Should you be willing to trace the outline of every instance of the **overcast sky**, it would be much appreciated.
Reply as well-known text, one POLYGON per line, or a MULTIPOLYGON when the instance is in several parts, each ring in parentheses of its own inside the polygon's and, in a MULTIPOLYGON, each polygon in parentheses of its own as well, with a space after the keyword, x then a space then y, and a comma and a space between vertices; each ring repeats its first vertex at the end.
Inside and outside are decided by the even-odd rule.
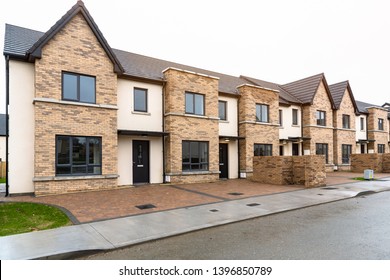
MULTIPOLYGON (((283 84, 320 73, 325 73, 328 84, 349 80, 355 99, 379 105, 390 101, 390 90, 387 86, 390 79, 390 0, 372 0, 368 1, 354 0, 272 0, 198 0, 194 1, 174 0, 142 0, 137 1, 123 0, 83 0, 86 6, 111 47, 214 71, 237 76, 241 74, 269 81, 283 84)), ((0 43, 3 49, 4 25, 8 23, 45 32, 76 3, 76 0, 8 0, 2 2, 0 13, 0 43)), ((4 77, 4 58, 2 58, 0 68, 1 94, 5 92, 4 77)), ((5 111, 3 99, 0 111, 5 111)))

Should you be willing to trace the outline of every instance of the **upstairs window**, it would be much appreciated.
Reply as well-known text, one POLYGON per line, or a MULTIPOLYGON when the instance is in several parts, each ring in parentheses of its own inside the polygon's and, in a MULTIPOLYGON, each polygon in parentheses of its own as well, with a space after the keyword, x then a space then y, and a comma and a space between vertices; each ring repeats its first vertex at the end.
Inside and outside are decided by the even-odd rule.
POLYGON ((384 128, 384 120, 382 118, 378 118, 378 130, 382 130, 383 132, 384 128))
POLYGON ((279 126, 282 127, 283 125, 283 111, 281 110, 279 110, 279 126))
POLYGON ((186 114, 203 115, 205 114, 205 111, 204 106, 205 108, 204 99, 204 95, 195 93, 186 92, 185 95, 185 112, 186 114))
POLYGON ((365 126, 364 123, 365 122, 363 117, 361 117, 360 120, 360 130, 362 130, 363 131, 365 126))
POLYGON ((350 116, 345 114, 343 114, 342 117, 342 127, 345 129, 350 129, 350 116))
POLYGON ((147 89, 135 88, 134 89, 134 111, 143 112, 147 112, 147 89))
POLYGON ((78 74, 73 73, 63 72, 62 75, 62 99, 65 100, 78 102, 89 103, 96 103, 96 79, 95 77, 78 74))
POLYGON ((259 122, 263 122, 268 123, 269 121, 269 106, 264 104, 256 104, 256 121, 259 122))
POLYGON ((298 110, 296 109, 292 109, 292 124, 294 125, 298 125, 298 110))
POLYGON ((317 111, 316 114, 317 125, 322 126, 326 126, 326 112, 324 111, 317 111))
POLYGON ((227 120, 227 102, 225 101, 220 101, 218 102, 219 114, 219 119, 222 120, 227 120))

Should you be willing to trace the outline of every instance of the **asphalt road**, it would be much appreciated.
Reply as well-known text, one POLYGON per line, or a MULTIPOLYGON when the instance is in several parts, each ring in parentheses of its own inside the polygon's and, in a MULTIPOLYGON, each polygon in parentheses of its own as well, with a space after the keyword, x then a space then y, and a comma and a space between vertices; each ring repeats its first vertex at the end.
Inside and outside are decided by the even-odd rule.
POLYGON ((292 259, 305 260, 309 259, 320 260, 363 260, 390 260, 390 192, 379 193, 297 210, 244 221, 150 242, 112 251, 84 257, 86 259, 113 259, 117 260, 130 259, 182 259, 186 260, 197 259, 274 259, 281 260, 292 259))

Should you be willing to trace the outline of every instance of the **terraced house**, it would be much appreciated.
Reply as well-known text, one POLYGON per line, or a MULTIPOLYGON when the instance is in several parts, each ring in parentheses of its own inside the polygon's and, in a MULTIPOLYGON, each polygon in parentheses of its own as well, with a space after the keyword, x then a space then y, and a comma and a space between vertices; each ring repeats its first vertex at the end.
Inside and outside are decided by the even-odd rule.
POLYGON ((78 1, 47 33, 7 24, 6 28, 4 52, 7 70, 8 121, 9 125, 7 159, 9 164, 7 188, 10 194, 31 193, 37 195, 107 189, 139 184, 207 182, 221 179, 250 178, 253 174, 253 156, 324 154, 329 172, 337 166, 348 168, 349 154, 357 152, 388 152, 388 132, 387 109, 356 102, 348 82, 328 86, 324 73, 282 85, 244 76, 236 77, 111 48, 82 1, 78 1))

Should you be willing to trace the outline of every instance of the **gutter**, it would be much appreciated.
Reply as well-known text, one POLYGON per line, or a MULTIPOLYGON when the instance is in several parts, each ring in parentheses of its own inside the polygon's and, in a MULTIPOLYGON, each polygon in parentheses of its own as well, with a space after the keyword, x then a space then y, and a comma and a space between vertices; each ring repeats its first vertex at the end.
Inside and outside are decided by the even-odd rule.
POLYGON ((9 177, 8 179, 9 167, 8 159, 9 151, 9 112, 8 114, 9 101, 9 55, 5 55, 6 65, 6 105, 5 103, 6 109, 6 191, 5 196, 8 197, 9 195, 9 177))

